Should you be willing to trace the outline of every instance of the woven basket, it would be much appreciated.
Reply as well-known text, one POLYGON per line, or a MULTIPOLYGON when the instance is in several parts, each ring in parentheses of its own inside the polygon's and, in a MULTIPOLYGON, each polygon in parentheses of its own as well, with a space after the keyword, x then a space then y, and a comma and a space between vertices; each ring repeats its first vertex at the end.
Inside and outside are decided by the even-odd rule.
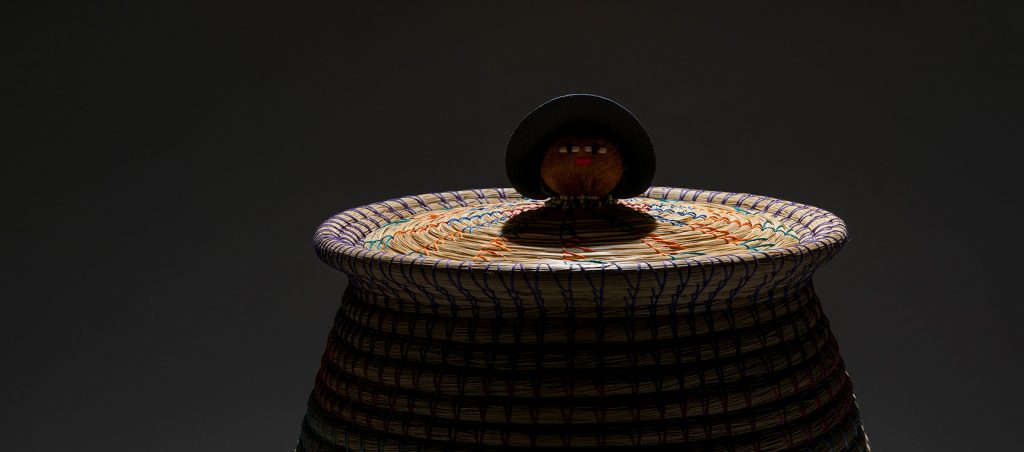
POLYGON ((810 278, 846 241, 845 224, 833 214, 811 206, 756 195, 654 187, 642 195, 603 209, 557 210, 520 196, 513 189, 486 189, 431 194, 394 199, 341 212, 323 223, 316 233, 315 246, 320 258, 349 277, 301 428, 297 451, 501 450, 527 448, 681 449, 692 451, 870 451, 849 378, 810 278))

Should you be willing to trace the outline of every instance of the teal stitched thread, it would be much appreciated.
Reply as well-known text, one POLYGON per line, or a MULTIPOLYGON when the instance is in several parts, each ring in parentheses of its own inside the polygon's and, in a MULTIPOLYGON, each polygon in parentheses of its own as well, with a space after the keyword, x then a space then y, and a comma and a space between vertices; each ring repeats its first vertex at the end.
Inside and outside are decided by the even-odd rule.
POLYGON ((668 218, 661 215, 649 215, 653 218, 659 221, 666 222, 673 225, 680 225, 681 228, 683 224, 687 226, 686 221, 679 219, 668 218))
POLYGON ((464 226, 460 232, 467 232, 471 233, 476 229, 502 222, 509 219, 511 217, 504 214, 504 211, 509 210, 509 204, 503 204, 496 207, 500 207, 496 210, 490 207, 479 207, 471 210, 477 211, 490 208, 491 210, 488 212, 472 215, 458 217, 447 220, 449 227, 453 223, 461 223, 469 220, 478 219, 490 216, 501 215, 499 218, 491 220, 475 225, 464 226))
POLYGON ((703 255, 707 254, 703 252, 688 251, 686 252, 682 252, 669 254, 669 257, 671 260, 675 260, 677 256, 686 255, 703 255))
POLYGON ((367 240, 362 243, 367 246, 371 249, 385 249, 389 248, 389 242, 393 239, 393 235, 388 234, 380 239, 374 240, 367 240))
MULTIPOLYGON (((786 225, 781 225, 774 227, 768 227, 771 223, 770 220, 765 220, 761 227, 762 230, 770 230, 777 233, 780 232, 781 227, 782 229, 786 225)), ((799 239, 796 235, 791 233, 793 227, 790 227, 786 231, 781 232, 785 236, 789 236, 794 238, 799 239)))
POLYGON ((761 247, 770 248, 775 245, 772 243, 767 243, 755 245, 747 245, 751 242, 769 240, 766 238, 757 238, 753 239, 747 240, 738 243, 743 246, 749 250, 761 251, 761 247))
POLYGON ((501 215, 501 210, 493 210, 489 212, 471 215, 458 217, 454 217, 446 221, 449 226, 454 222, 461 222, 469 220, 477 219, 482 218, 485 216, 501 215))
POLYGON ((588 262, 602 264, 607 264, 607 262, 595 259, 587 259, 571 260, 563 259, 563 262, 568 263, 584 262, 588 262))
POLYGON ((490 220, 479 224, 466 226, 462 228, 461 232, 467 232, 472 233, 474 229, 479 229, 479 228, 499 223, 508 219, 510 217, 503 215, 501 210, 493 211, 485 213, 473 215, 454 218, 447 220, 447 224, 450 226, 454 223, 462 223, 469 220, 482 218, 486 216, 502 215, 499 218, 490 220))
POLYGON ((748 211, 741 208, 737 206, 733 206, 734 209, 738 212, 745 214, 750 214, 752 213, 748 211))
POLYGON ((528 205, 537 203, 537 201, 529 201, 523 200, 513 201, 509 200, 511 201, 495 204, 484 204, 480 206, 470 208, 466 211, 476 211, 485 210, 504 207, 513 209, 517 206, 524 205, 528 205))
POLYGON ((484 227, 488 227, 488 226, 508 219, 508 216, 502 216, 501 218, 495 219, 477 224, 471 224, 461 230, 465 233, 473 234, 473 230, 477 230, 484 227))
POLYGON ((666 212, 670 213, 675 214, 681 217, 690 216, 695 220, 704 218, 708 217, 704 214, 699 215, 693 211, 678 211, 670 208, 658 207, 651 204, 649 210, 659 212, 666 212))

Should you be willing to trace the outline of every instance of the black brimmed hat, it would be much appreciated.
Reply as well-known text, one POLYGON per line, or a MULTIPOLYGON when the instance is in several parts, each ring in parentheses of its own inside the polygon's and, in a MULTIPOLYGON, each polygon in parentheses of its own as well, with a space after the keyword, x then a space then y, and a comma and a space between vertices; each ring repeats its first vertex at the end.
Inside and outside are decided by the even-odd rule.
POLYGON ((617 103, 607 98, 590 94, 569 94, 552 99, 532 111, 522 120, 509 139, 506 154, 506 173, 513 187, 524 196, 537 199, 547 198, 553 195, 546 187, 541 176, 541 165, 545 151, 552 141, 562 134, 570 131, 585 130, 603 134, 618 147, 624 166, 623 176, 619 184, 610 194, 616 198, 629 198, 640 194, 650 187, 656 168, 656 159, 653 146, 644 128, 634 115, 617 103))

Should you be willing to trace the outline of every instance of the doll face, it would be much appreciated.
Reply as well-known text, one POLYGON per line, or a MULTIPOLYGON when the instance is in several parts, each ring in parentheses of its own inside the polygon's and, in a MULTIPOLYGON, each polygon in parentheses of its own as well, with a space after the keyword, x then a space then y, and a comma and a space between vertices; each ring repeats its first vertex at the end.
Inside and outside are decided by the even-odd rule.
POLYGON ((615 189, 622 177, 624 167, 617 145, 602 137, 578 135, 565 135, 553 141, 544 155, 541 167, 541 177, 547 187, 558 195, 580 195, 605 196, 615 189))

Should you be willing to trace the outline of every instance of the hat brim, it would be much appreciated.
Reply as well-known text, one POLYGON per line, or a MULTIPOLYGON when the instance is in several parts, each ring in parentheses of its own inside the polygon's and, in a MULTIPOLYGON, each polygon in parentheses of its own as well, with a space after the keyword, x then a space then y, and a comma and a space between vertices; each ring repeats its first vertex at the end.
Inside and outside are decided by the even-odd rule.
POLYGON ((625 166, 620 184, 609 194, 616 198, 626 198, 639 195, 650 187, 656 168, 656 160, 653 145, 643 126, 633 114, 617 103, 604 97, 590 94, 570 94, 555 98, 541 105, 524 117, 509 139, 506 154, 506 172, 512 186, 525 197, 539 199, 548 198, 553 194, 548 191, 541 177, 540 169, 547 147, 561 132, 578 127, 603 131, 618 147, 625 166))

